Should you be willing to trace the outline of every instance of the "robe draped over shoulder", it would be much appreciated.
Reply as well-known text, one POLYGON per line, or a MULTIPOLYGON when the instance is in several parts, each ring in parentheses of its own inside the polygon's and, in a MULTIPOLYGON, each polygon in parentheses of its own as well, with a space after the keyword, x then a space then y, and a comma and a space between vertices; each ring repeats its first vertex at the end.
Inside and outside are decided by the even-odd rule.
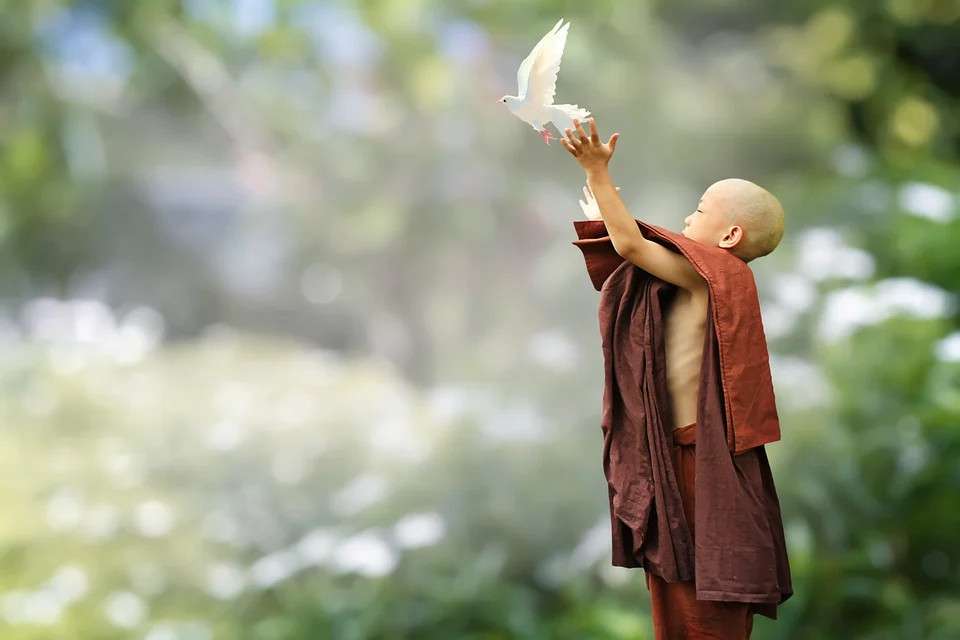
POLYGON ((697 599, 750 602, 754 612, 776 619, 776 607, 793 594, 778 497, 763 444, 781 439, 758 296, 752 272, 743 261, 719 247, 708 246, 657 225, 636 221, 643 236, 685 256, 708 283, 708 310, 698 393, 696 437, 695 541, 687 523, 672 462, 673 431, 662 415, 667 404, 664 340, 664 309, 677 288, 623 259, 615 251, 602 220, 574 220, 578 239, 572 243, 582 251, 591 283, 600 293, 599 320, 605 372, 602 408, 603 467, 608 486, 614 566, 645 568, 670 582, 696 580, 697 599))

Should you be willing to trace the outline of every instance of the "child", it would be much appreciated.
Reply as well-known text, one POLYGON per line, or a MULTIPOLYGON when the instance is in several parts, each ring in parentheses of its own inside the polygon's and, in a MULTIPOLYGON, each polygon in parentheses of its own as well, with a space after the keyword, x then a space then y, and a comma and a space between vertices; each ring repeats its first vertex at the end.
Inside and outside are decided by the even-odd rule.
POLYGON ((749 638, 754 612, 776 619, 776 606, 792 594, 778 502, 763 445, 780 438, 755 285, 747 263, 774 250, 783 236, 783 208, 772 194, 750 181, 734 178, 718 181, 707 189, 680 234, 632 218, 616 193, 606 169, 620 135, 615 133, 607 143, 601 143, 593 119, 589 138, 576 120, 576 134, 568 128, 561 142, 588 174, 583 210, 591 220, 574 222, 590 275, 601 294, 600 317, 605 359, 604 414, 604 470, 609 483, 615 566, 644 567, 651 596, 655 638, 749 638))

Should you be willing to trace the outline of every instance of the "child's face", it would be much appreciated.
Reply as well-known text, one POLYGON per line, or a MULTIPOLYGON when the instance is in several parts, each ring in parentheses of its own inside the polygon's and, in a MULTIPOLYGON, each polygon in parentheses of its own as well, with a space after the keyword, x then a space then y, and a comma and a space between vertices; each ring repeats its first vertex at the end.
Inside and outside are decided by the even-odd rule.
POLYGON ((686 237, 711 246, 718 246, 719 242, 727 233, 731 225, 722 196, 717 189, 717 185, 713 185, 704 192, 695 212, 694 211, 684 219, 685 226, 681 232, 686 237))

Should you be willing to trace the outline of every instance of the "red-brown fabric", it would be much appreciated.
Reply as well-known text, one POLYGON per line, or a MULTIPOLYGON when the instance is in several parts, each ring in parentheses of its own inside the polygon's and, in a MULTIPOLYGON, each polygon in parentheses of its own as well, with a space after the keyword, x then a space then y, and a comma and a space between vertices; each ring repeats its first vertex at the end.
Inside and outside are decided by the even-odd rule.
POLYGON ((705 246, 668 230, 637 221, 645 236, 685 255, 710 284, 697 412, 695 510, 692 521, 684 511, 678 478, 672 459, 672 430, 663 417, 668 401, 665 367, 664 312, 677 288, 628 262, 615 253, 602 221, 574 221, 580 240, 573 243, 581 249, 592 281, 601 293, 598 311, 605 370, 601 421, 604 472, 608 483, 614 566, 641 567, 671 583, 696 580, 696 600, 751 602, 751 611, 777 619, 776 606, 793 595, 779 504, 763 444, 780 438, 755 285, 746 264, 724 250, 705 246))
MULTIPOLYGON (((651 595, 651 610, 655 640, 749 640, 752 630, 754 612, 750 603, 697 600, 695 582, 687 581, 669 583, 655 573, 645 572, 646 583, 651 595)), ((693 533, 695 505, 695 423, 673 430, 673 465, 677 473, 685 515, 693 533)))
MULTIPOLYGON (((712 300, 718 302, 710 307, 718 335, 723 387, 726 403, 727 421, 731 428, 729 435, 730 448, 738 454, 758 445, 780 440, 780 430, 757 291, 752 271, 746 263, 724 249, 703 244, 666 228, 636 220, 641 233, 647 238, 685 256, 708 283, 712 300)), ((583 253, 589 275, 596 290, 602 291, 602 286, 610 274, 625 261, 614 249, 602 220, 574 220, 574 227, 579 239, 573 242, 583 253)))

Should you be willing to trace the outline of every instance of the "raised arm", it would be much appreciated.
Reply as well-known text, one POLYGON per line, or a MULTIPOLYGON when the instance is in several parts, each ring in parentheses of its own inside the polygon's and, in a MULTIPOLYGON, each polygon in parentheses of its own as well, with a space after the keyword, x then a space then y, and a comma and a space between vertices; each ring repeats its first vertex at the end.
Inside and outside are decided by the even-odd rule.
POLYGON ((588 186, 604 219, 624 220, 629 219, 633 227, 632 232, 619 234, 619 240, 614 240, 614 233, 610 234, 615 250, 620 256, 658 278, 690 291, 706 291, 706 282, 685 256, 643 236, 636 225, 636 221, 628 211, 612 184, 606 171, 588 174, 588 186))
POLYGON ((622 249, 619 254, 630 262, 662 280, 666 281, 692 292, 707 292, 707 282, 693 266, 683 254, 673 251, 654 241, 642 237, 622 249))
POLYGON ((643 236, 634 217, 630 214, 613 184, 608 169, 608 165, 617 145, 620 133, 614 133, 606 144, 601 141, 597 130, 595 118, 590 119, 591 132, 588 137, 577 119, 573 120, 576 132, 568 128, 561 143, 576 159, 586 173, 587 184, 595 199, 611 244, 618 255, 655 276, 690 291, 705 291, 707 283, 683 255, 675 252, 643 236))

